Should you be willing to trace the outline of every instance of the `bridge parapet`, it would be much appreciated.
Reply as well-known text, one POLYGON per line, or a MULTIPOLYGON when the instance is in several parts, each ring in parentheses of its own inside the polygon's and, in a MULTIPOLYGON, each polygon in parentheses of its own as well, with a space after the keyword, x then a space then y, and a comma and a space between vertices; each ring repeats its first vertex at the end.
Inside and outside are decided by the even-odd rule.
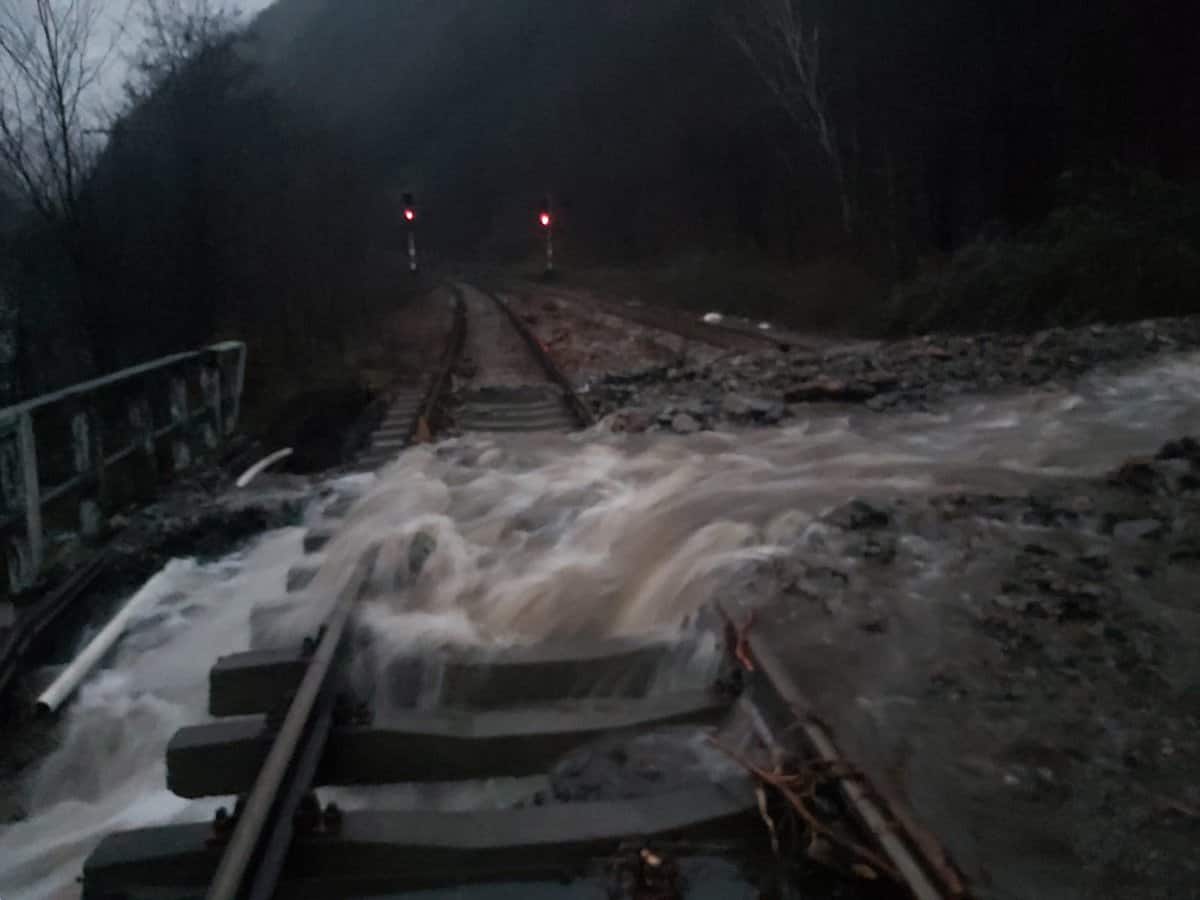
POLYGON ((106 513, 133 499, 150 498, 164 479, 191 466, 198 458, 218 448, 237 428, 245 375, 246 345, 230 341, 148 362, 0 410, 0 533, 9 594, 20 594, 33 586, 50 559, 49 537, 58 532, 81 532, 87 537, 101 530, 106 513))

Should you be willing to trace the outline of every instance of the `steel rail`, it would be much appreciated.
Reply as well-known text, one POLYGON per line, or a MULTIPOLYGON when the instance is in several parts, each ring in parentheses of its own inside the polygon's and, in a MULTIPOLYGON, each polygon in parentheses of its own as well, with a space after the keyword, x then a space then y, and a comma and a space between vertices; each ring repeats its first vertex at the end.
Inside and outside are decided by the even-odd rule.
POLYGON ((526 344, 550 380, 562 390, 567 404, 572 414, 582 428, 592 427, 596 421, 591 411, 578 395, 570 381, 554 361, 548 351, 506 302, 497 294, 480 289, 481 293, 490 298, 502 311, 526 344))
MULTIPOLYGON (((918 834, 910 817, 899 809, 895 798, 888 798, 860 772, 855 777, 838 779, 836 787, 851 813, 899 875, 905 887, 914 900, 967 900, 969 893, 943 848, 928 834, 918 834)), ((791 716, 793 733, 797 731, 806 748, 816 759, 830 766, 838 766, 846 762, 828 729, 813 716, 808 701, 769 642, 762 635, 751 632, 746 638, 750 655, 758 667, 759 682, 791 716)), ((785 747, 786 740, 767 725, 765 717, 759 711, 756 716, 759 730, 768 732, 769 742, 785 747)))
POLYGON ((321 629, 317 646, 299 687, 288 708, 284 721, 241 813, 206 896, 207 900, 266 900, 274 894, 293 832, 295 813, 305 793, 310 789, 312 777, 330 732, 334 698, 333 665, 345 635, 353 607, 362 594, 373 568, 375 554, 369 553, 360 559, 339 594, 331 613, 321 629))
POLYGON ((465 347, 467 330, 466 306, 461 290, 456 284, 451 287, 455 297, 453 322, 443 357, 425 398, 411 424, 407 438, 407 444, 412 444, 416 436, 422 420, 432 429, 437 411, 444 399, 451 380, 451 374, 458 365, 465 347))

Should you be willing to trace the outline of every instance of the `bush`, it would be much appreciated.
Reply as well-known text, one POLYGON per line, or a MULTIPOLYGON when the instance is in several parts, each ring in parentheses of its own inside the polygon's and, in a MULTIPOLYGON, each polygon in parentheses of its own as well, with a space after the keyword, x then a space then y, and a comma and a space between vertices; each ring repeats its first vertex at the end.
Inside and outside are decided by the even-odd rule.
POLYGON ((1147 173, 1108 172, 1097 175, 1066 174, 1060 180, 1060 205, 1044 222, 1016 238, 975 242, 959 252, 943 267, 895 290, 887 319, 888 331, 899 333, 953 330, 1016 330, 1200 313, 1200 189, 1165 181, 1147 173))

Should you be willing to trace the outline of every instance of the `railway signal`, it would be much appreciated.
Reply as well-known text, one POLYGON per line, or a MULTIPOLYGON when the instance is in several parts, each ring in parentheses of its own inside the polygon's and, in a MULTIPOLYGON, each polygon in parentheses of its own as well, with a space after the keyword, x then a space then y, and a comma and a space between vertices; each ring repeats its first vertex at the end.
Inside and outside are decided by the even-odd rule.
POLYGON ((550 205, 548 200, 546 205, 541 212, 539 216, 539 222, 546 236, 546 263, 545 272, 548 276, 552 274, 554 269, 553 227, 554 223, 553 216, 550 210, 550 205))
POLYGON ((415 200, 411 193, 404 193, 403 198, 403 216, 407 226, 409 266, 410 272, 414 273, 418 272, 418 264, 416 240, 416 220, 417 216, 415 200))

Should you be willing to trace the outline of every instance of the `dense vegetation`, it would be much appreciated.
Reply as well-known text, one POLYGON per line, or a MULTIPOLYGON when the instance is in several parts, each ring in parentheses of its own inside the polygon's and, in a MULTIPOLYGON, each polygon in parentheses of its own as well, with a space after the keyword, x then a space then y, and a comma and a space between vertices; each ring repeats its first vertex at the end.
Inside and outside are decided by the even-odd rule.
POLYGON ((315 370, 337 369, 347 349, 404 290, 398 196, 413 190, 421 206, 423 244, 441 261, 508 263, 536 253, 535 210, 551 194, 568 267, 641 272, 650 288, 822 327, 891 328, 1011 326, 1194 310, 1199 233, 1192 180, 1200 173, 1200 118, 1192 85, 1200 82, 1182 3, 1170 0, 1150 15, 1131 1, 1051 5, 1025 2, 794 0, 787 7, 820 54, 812 105, 796 90, 772 91, 764 76, 789 77, 762 25, 784 0, 279 0, 248 32, 212 42, 153 85, 122 120, 88 181, 78 222, 17 227, 10 207, 4 274, 20 393, 233 333, 253 342, 260 380, 270 386, 301 358, 315 370))

